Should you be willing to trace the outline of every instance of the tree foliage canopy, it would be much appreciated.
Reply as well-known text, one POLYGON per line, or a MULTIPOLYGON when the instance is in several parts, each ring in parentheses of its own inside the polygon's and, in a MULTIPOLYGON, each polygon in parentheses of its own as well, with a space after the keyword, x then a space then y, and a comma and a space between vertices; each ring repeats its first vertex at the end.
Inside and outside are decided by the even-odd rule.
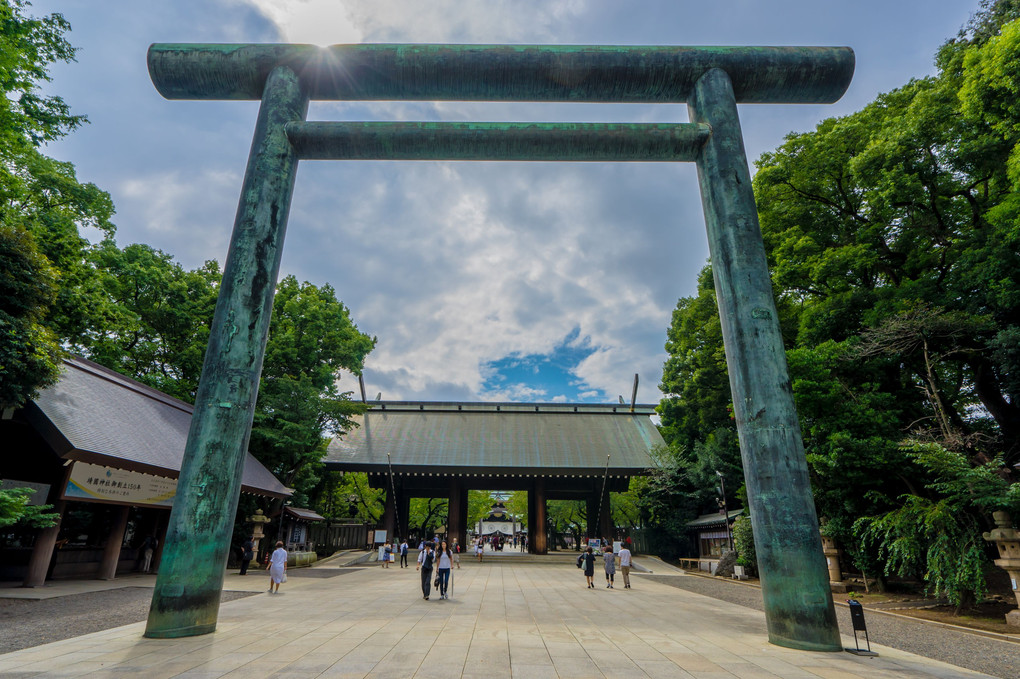
POLYGON ((72 61, 76 51, 63 36, 70 27, 59 13, 36 19, 25 12, 29 4, 20 0, 5 0, 0 8, 0 214, 0 407, 18 406, 34 396, 38 389, 52 383, 58 377, 64 328, 80 306, 76 284, 83 281, 88 242, 78 234, 80 228, 93 227, 112 236, 113 228, 109 221, 114 209, 108 195, 93 185, 78 182, 73 165, 56 161, 40 153, 41 144, 57 140, 86 122, 85 116, 73 115, 61 97, 41 95, 39 85, 49 80, 48 68, 54 63, 72 61))
MULTIPOLYGON (((986 555, 979 533, 992 507, 1008 505, 1016 487, 1013 465, 1020 461, 1020 221, 1020 110, 1014 96, 1020 89, 1020 2, 986 2, 965 29, 938 51, 938 75, 909 82, 850 115, 823 121, 811 132, 790 134, 779 148, 758 158, 754 188, 819 514, 828 518, 827 532, 847 546, 862 568, 880 562, 892 572, 922 576, 939 592, 962 600, 965 590, 976 590, 986 555)), ((654 479, 645 500, 690 515, 711 506, 710 480, 697 473, 709 464, 740 465, 729 409, 730 397, 710 266, 700 274, 697 296, 679 300, 669 332, 663 381, 662 432, 670 446, 659 482, 654 479), (687 506, 666 479, 685 491, 698 508, 687 506)))

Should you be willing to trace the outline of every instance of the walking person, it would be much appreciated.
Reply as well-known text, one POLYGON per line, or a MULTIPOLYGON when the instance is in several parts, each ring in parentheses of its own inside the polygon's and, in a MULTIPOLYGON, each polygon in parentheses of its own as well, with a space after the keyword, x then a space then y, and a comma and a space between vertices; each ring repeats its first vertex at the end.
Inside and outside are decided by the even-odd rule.
POLYGON ((392 546, 388 541, 384 544, 383 551, 383 558, 382 567, 387 569, 390 562, 392 553, 392 546))
POLYGON ((145 538, 142 546, 144 558, 142 570, 146 573, 150 572, 153 555, 158 542, 154 536, 150 535, 145 538))
POLYGON ((611 544, 605 547, 604 562, 604 566, 607 584, 607 588, 613 589, 614 576, 616 568, 615 567, 615 554, 613 553, 611 544))
POLYGON ((458 542, 459 541, 454 537, 452 549, 453 555, 453 560, 456 565, 456 568, 460 569, 460 557, 461 547, 458 542))
POLYGON ((484 542, 480 537, 476 545, 476 552, 477 559, 480 563, 483 559, 484 547, 484 542))
POLYGON ((629 576, 632 564, 632 554, 626 542, 622 547, 619 553, 620 561, 620 566, 624 583, 624 588, 631 588, 629 576))
POLYGON ((440 546, 436 559, 437 573, 437 580, 440 593, 442 599, 448 599, 447 594, 453 561, 453 553, 446 540, 442 540, 440 546))
POLYGON ((424 600, 429 600, 431 591, 432 581, 431 581, 434 562, 434 553, 431 541, 425 543, 425 547, 419 554, 416 569, 421 571, 421 583, 424 600))
POLYGON ((408 566, 408 558, 409 546, 405 538, 400 545, 400 563, 402 569, 408 566))
POLYGON ((241 550, 242 551, 239 575, 245 575, 254 555, 254 540, 253 536, 249 536, 243 544, 241 550))
POLYGON ((593 580, 595 559, 593 549, 588 546, 582 555, 583 569, 584 576, 586 577, 587 586, 589 589, 594 588, 593 580))
POLYGON ((288 554, 282 541, 277 541, 275 549, 270 558, 269 564, 267 566, 271 580, 270 582, 269 593, 278 593, 280 584, 286 581, 286 575, 288 554))

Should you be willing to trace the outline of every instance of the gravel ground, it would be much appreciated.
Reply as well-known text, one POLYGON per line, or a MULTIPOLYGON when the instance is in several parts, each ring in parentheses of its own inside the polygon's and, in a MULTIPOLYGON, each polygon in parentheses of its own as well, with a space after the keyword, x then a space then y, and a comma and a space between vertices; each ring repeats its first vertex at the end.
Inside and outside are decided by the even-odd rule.
MULTIPOLYGON (((118 589, 38 600, 14 599, 0 599, 0 653, 6 653, 145 620, 152 597, 152 588, 128 587, 118 589)), ((222 602, 250 596, 254 593, 226 591, 222 593, 222 602)))
MULTIPOLYGON (((1020 644, 928 625, 908 618, 895 618, 880 614, 866 615, 868 633, 873 643, 887 646, 1005 679, 1016 679, 1020 666, 1020 644)), ((763 611, 762 593, 759 588, 709 578, 693 576, 652 576, 659 582, 699 594, 763 611)), ((849 611, 846 607, 837 606, 836 610, 842 634, 853 637, 849 611)), ((866 648, 861 634, 862 648, 866 648)))

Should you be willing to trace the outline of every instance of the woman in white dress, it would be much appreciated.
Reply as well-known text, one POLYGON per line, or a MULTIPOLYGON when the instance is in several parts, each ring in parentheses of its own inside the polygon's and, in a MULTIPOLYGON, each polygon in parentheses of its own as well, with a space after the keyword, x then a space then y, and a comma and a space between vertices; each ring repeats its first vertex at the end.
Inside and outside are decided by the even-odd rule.
POLYGON ((278 593, 281 582, 285 581, 286 575, 288 553, 284 548, 284 544, 281 540, 276 543, 276 548, 272 554, 267 568, 271 578, 270 582, 269 593, 274 593, 274 584, 275 586, 275 593, 278 593))

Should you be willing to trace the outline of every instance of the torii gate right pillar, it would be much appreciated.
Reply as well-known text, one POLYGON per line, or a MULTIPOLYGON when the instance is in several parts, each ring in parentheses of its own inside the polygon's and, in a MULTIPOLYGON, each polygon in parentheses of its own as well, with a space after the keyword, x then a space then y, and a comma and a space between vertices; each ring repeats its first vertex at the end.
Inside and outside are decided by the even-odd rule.
POLYGON ((821 543, 806 461, 753 193, 731 80, 725 71, 711 68, 698 79, 688 103, 691 122, 710 124, 713 133, 702 150, 697 165, 732 396, 739 437, 770 641, 778 645, 806 650, 837 651, 842 649, 821 543))

